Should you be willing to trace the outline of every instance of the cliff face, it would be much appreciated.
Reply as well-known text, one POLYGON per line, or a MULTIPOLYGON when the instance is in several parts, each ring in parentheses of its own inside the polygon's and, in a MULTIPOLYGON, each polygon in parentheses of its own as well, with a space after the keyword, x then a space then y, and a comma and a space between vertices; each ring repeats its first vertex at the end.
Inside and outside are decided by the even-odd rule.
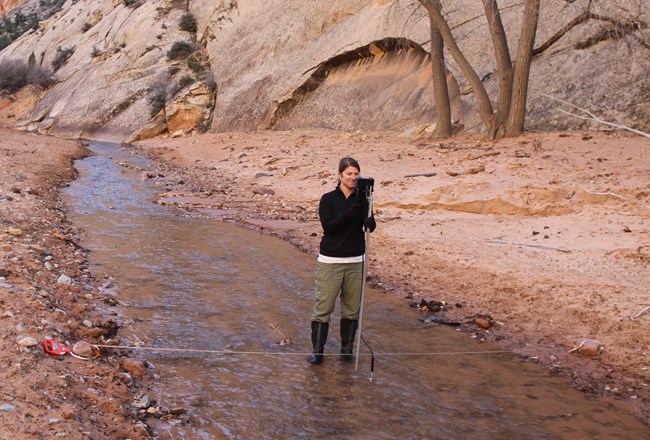
MULTIPOLYGON (((16 58, 26 60, 32 55, 46 67, 67 48, 75 51, 56 73, 57 83, 42 96, 25 124, 27 128, 66 136, 118 140, 143 138, 165 132, 183 133, 206 128, 219 131, 318 126, 339 129, 411 129, 435 119, 428 58, 429 22, 414 0, 337 0, 317 3, 309 0, 192 0, 188 8, 197 20, 196 34, 178 29, 183 5, 169 1, 81 0, 64 4, 63 9, 0 53, 0 59, 16 58), (193 66, 186 55, 171 61, 167 53, 180 41, 197 45, 193 66)), ((605 30, 606 21, 591 21, 569 32, 533 62, 530 82, 528 127, 535 128, 564 128, 585 123, 558 112, 559 103, 545 96, 552 96, 598 113, 614 109, 619 122, 647 129, 650 119, 648 92, 649 50, 640 44, 646 31, 585 45, 605 30)), ((480 1, 448 2, 449 19, 459 44, 494 98, 499 90, 493 54, 480 1)), ((481 129, 469 88, 457 66, 448 55, 448 80, 452 93, 454 119, 468 129, 481 129)), ((546 40, 583 9, 588 0, 543 2, 537 45, 546 40)), ((522 7, 517 1, 500 1, 513 55, 516 49, 522 7)), ((641 0, 625 0, 638 5, 634 16, 641 22, 649 22, 647 8, 641 0)), ((593 11, 612 15, 615 10, 593 11)))
POLYGON ((0 0, 0 15, 4 14, 21 5, 24 1, 25 0, 0 0))

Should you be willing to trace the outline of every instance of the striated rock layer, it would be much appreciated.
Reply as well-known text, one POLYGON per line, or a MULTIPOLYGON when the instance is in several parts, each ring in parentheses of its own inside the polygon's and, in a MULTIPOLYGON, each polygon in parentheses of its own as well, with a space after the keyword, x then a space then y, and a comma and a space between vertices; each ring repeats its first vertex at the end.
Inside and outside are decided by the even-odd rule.
MULTIPOLYGON (((133 2, 115 0, 82 0, 63 4, 63 9, 0 53, 0 60, 32 58, 46 68, 67 49, 74 51, 56 74, 56 84, 44 93, 23 125, 25 129, 72 137, 89 137, 108 140, 132 140, 165 133, 180 135, 200 130, 226 131, 270 128, 317 127, 347 130, 400 130, 411 134, 435 119, 429 64, 429 20, 416 0, 345 0, 318 2, 303 0, 195 0, 187 3, 198 24, 196 33, 181 30, 178 26, 186 5, 164 0, 133 2), (167 56, 180 43, 194 45, 194 55, 167 56)), ((646 4, 637 0, 624 0, 631 8, 615 8, 606 4, 592 5, 593 13, 613 20, 591 20, 574 28, 533 61, 529 90, 529 129, 557 129, 583 127, 594 123, 559 112, 561 105, 554 97, 632 127, 650 129, 647 24, 650 20, 646 4), (639 29, 634 32, 611 32, 612 23, 626 23, 633 19, 639 29), (634 11, 634 16, 626 17, 626 11, 634 11)), ((458 43, 496 103, 498 84, 493 51, 480 1, 443 2, 458 43)), ((471 90, 456 64, 447 53, 448 81, 451 90, 453 117, 457 125, 473 131, 482 129, 471 90)), ((589 0, 543 2, 536 47, 542 44, 583 11, 589 0)), ((500 3, 513 58, 516 51, 523 5, 511 0, 500 3)))

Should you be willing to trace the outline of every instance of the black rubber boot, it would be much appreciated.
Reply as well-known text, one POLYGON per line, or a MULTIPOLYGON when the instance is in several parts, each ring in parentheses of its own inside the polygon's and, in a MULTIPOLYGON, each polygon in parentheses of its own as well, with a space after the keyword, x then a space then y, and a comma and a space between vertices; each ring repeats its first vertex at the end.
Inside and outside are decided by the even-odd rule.
POLYGON ((340 333, 341 337, 341 347, 342 359, 347 362, 351 362, 354 361, 353 351, 353 347, 358 326, 358 320, 353 320, 341 319, 340 333))
POLYGON ((327 340, 328 335, 329 323, 323 323, 315 321, 311 321, 311 337, 313 348, 313 353, 308 361, 313 365, 317 365, 322 363, 323 359, 324 346, 327 340))

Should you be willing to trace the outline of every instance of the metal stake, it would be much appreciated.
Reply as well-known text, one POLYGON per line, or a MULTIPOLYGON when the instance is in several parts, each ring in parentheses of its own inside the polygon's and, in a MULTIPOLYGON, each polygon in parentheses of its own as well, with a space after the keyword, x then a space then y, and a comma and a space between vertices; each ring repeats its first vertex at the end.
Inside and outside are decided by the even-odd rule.
MULTIPOLYGON (((370 232, 367 228, 365 231, 365 251, 362 262, 362 278, 361 291, 360 308, 358 322, 358 330, 355 339, 356 346, 355 357, 355 369, 354 373, 358 375, 359 369, 360 350, 361 342, 361 336, 363 320, 365 290, 367 274, 369 243, 370 232)), ((368 218, 372 216, 372 188, 366 188, 366 197, 368 201, 368 212, 367 216, 368 218)))

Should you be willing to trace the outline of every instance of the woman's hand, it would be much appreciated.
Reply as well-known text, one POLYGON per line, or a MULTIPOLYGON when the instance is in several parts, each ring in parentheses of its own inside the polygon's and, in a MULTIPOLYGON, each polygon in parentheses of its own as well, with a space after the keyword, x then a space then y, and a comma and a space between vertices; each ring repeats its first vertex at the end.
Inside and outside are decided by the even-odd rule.
POLYGON ((365 229, 372 233, 376 228, 376 222, 374 218, 375 217, 366 217, 364 220, 364 225, 365 229))

